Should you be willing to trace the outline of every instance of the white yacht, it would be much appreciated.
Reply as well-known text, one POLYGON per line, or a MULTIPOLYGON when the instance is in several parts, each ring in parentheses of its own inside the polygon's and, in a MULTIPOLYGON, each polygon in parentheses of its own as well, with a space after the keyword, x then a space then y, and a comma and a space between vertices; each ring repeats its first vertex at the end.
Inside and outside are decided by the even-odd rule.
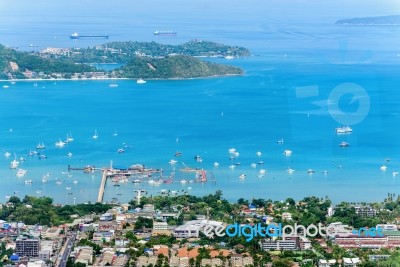
POLYGON ((60 148, 64 147, 66 143, 62 141, 61 142, 61 138, 59 141, 55 143, 55 146, 60 148))
POLYGON ((178 162, 176 160, 172 159, 168 162, 168 163, 172 165, 174 165, 178 162))
POLYGON ((232 154, 236 152, 236 149, 235 148, 231 148, 227 151, 231 154, 232 154))
POLYGON ((337 134, 342 134, 351 133, 353 131, 352 128, 351 128, 348 126, 343 126, 336 128, 335 131, 337 134))
POLYGON ((4 87, 6 89, 10 87, 7 85, 3 85, 3 89, 4 87))
POLYGON ((239 176, 239 180, 240 179, 242 180, 246 178, 246 174, 242 174, 239 176))
POLYGON ((380 168, 381 171, 386 171, 387 170, 387 166, 386 165, 382 165, 380 168))
POLYGON ((257 166, 255 163, 251 163, 250 166, 252 168, 256 168, 257 166))
POLYGON ((32 180, 25 180, 25 184, 31 184, 32 182, 32 180))
POLYGON ((294 169, 288 168, 286 171, 290 174, 294 173, 296 171, 294 169))
POLYGON ((213 166, 217 168, 219 165, 219 163, 218 162, 214 162, 213 166))
POLYGON ((10 169, 16 169, 19 165, 19 160, 18 162, 15 158, 12 162, 11 160, 10 167, 10 169))
POLYGON ((116 88, 114 87, 118 87, 118 84, 112 83, 113 84, 109 84, 109 87, 116 88))
POLYGON ((350 144, 346 142, 341 142, 339 145, 340 147, 345 148, 350 146, 350 144))
POLYGON ((236 166, 234 165, 230 165, 229 168, 233 170, 236 166))
POLYGON ((17 173, 16 174, 17 177, 22 177, 26 175, 27 174, 27 170, 22 169, 18 169, 17 173))
POLYGON ((284 150, 283 154, 286 156, 290 156, 292 153, 292 151, 290 150, 284 150))
POLYGON ((284 139, 281 139, 277 141, 277 144, 283 144, 284 143, 284 139))
POLYGON ((72 157, 73 154, 70 152, 66 155, 69 157, 72 157))
POLYGON ((7 151, 7 153, 6 151, 4 155, 6 158, 10 157, 11 153, 7 151))
POLYGON ((263 175, 266 174, 266 170, 264 169, 260 169, 259 172, 259 174, 263 175))
POLYGON ((257 154, 256 155, 259 157, 263 154, 259 151, 255 153, 257 154))
POLYGON ((136 84, 145 84, 146 82, 146 81, 142 79, 138 79, 136 82, 138 83, 136 84))
POLYGON ((312 174, 315 173, 315 170, 311 169, 308 169, 307 172, 308 174, 312 174))

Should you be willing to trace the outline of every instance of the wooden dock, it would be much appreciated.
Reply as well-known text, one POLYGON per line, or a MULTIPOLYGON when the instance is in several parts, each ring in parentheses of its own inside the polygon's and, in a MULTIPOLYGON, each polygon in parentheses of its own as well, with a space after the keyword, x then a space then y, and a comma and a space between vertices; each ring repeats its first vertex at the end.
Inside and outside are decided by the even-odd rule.
POLYGON ((97 201, 98 202, 102 203, 103 201, 104 194, 105 190, 105 187, 107 179, 107 174, 109 170, 106 168, 105 167, 102 171, 102 178, 99 190, 97 201))

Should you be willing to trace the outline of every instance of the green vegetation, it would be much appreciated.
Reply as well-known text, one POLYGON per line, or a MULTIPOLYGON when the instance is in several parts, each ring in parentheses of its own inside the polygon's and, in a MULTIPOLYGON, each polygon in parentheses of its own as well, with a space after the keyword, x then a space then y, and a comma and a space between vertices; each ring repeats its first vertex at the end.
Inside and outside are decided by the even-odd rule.
POLYGON ((130 62, 127 65, 116 70, 118 77, 151 79, 152 78, 166 79, 175 78, 179 79, 184 78, 193 78, 214 76, 235 75, 243 74, 243 72, 240 68, 202 61, 196 58, 189 56, 170 56, 163 58, 158 58, 136 57, 130 62))
POLYGON ((64 76, 70 75, 74 73, 82 73, 96 70, 92 67, 84 64, 76 64, 70 61, 59 59, 48 59, 35 55, 33 55, 27 52, 19 52, 9 48, 0 45, 0 79, 16 78, 23 79, 27 78, 28 75, 32 75, 32 78, 38 77, 39 73, 49 78, 55 73, 63 73, 64 76), (35 73, 28 74, 31 70, 35 73))
POLYGON ((140 217, 139 217, 135 223, 134 228, 134 229, 151 228, 153 227, 153 220, 148 218, 140 217))
MULTIPOLYGON (((154 42, 113 42, 104 44, 100 46, 91 47, 86 49, 78 48, 72 49, 71 53, 54 56, 52 56, 71 60, 80 63, 127 63, 131 61, 134 56, 152 57, 155 58, 164 57, 170 55, 180 55, 210 57, 224 57, 228 56, 237 57, 246 57, 250 56, 249 50, 245 48, 236 46, 232 46, 206 41, 191 40, 192 41, 178 45, 161 44, 154 42)), ((48 56, 52 55, 46 54, 48 56)))
POLYGON ((39 198, 30 196, 26 196, 22 201, 17 197, 14 196, 8 201, 14 205, 7 207, 3 207, 0 213, 0 219, 5 220, 21 221, 29 225, 39 224, 51 226, 52 225, 58 225, 65 223, 72 222, 71 215, 78 214, 76 215, 82 216, 89 214, 95 213, 97 214, 105 212, 112 207, 109 205, 99 203, 91 204, 83 204, 59 206, 53 205, 53 200, 48 197, 43 197, 39 198))
POLYGON ((370 17, 354 18, 338 20, 335 24, 339 24, 360 25, 400 25, 400 16, 398 15, 390 15, 388 16, 382 16, 370 17))
POLYGON ((88 48, 60 49, 50 49, 39 52, 20 52, 0 45, 0 79, 50 79, 67 78, 65 79, 98 78, 170 79, 173 78, 180 79, 243 74, 242 70, 237 67, 207 62, 199 60, 194 56, 209 57, 245 57, 250 55, 249 51, 243 47, 231 46, 205 41, 193 41, 178 45, 168 45, 151 42, 114 42, 103 45, 88 48), (114 63, 123 64, 124 66, 114 71, 103 71, 89 65, 93 63, 114 63))
POLYGON ((11 249, 6 249, 6 243, 4 242, 2 242, 0 246, 0 267, 5 265, 6 264, 10 263, 9 258, 13 253, 13 250, 11 249))

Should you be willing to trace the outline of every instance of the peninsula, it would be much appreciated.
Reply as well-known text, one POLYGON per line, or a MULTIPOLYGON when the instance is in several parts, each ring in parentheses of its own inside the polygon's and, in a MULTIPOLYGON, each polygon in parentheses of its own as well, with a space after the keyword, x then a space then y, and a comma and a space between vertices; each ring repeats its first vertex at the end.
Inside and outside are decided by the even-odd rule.
POLYGON ((350 25, 400 25, 400 15, 391 15, 389 16, 384 16, 368 17, 354 18, 338 20, 335 24, 350 25))
POLYGON ((87 48, 47 48, 37 52, 22 52, 0 45, 0 79, 6 80, 13 79, 90 79, 125 78, 138 79, 142 78, 149 79, 180 79, 236 75, 243 75, 243 70, 237 67, 200 60, 199 57, 218 57, 230 59, 250 56, 250 52, 246 48, 226 45, 205 41, 194 40, 180 45, 168 45, 151 42, 113 42, 87 48), (99 69, 93 66, 100 63, 113 63, 123 65, 119 68, 111 71, 99 69))

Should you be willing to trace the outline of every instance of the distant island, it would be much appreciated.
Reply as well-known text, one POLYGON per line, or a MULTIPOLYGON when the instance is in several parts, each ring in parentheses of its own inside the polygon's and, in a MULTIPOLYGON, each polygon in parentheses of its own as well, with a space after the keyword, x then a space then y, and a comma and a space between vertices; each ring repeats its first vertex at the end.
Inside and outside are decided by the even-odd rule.
POLYGON ((250 56, 249 50, 243 47, 231 46, 205 41, 194 40, 180 45, 168 45, 151 42, 113 42, 87 48, 47 48, 37 52, 22 52, 0 45, 0 79, 6 80, 15 79, 96 79, 119 78, 142 79, 180 79, 235 75, 243 75, 243 70, 237 67, 213 63, 201 60, 197 57, 218 57, 230 59, 250 56), (111 63, 124 65, 120 68, 110 71, 97 69, 92 64, 111 63))
POLYGON ((350 25, 400 25, 400 15, 391 15, 389 16, 382 16, 370 17, 354 18, 338 20, 335 24, 350 25))

